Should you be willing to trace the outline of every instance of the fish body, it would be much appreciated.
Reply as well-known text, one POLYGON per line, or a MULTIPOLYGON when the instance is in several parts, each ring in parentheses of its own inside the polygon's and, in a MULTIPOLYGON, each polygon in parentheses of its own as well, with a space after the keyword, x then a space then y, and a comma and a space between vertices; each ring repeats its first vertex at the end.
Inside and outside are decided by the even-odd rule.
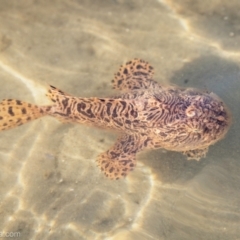
POLYGON ((0 104, 0 130, 5 130, 17 126, 34 119, 47 115, 55 117, 61 121, 66 122, 85 124, 102 128, 112 129, 122 133, 120 137, 111 149, 97 157, 97 163, 106 176, 112 179, 118 179, 126 176, 129 172, 133 170, 136 164, 136 154, 143 149, 149 149, 164 148, 168 150, 177 151, 187 155, 188 159, 194 159, 198 160, 206 155, 209 146, 215 143, 224 137, 230 127, 231 121, 231 116, 225 104, 215 94, 205 92, 191 88, 184 89, 176 86, 162 86, 153 79, 153 68, 146 62, 140 59, 135 59, 122 66, 116 74, 112 82, 114 88, 122 92, 117 96, 106 98, 99 98, 95 97, 89 98, 74 97, 52 86, 48 90, 47 96, 52 100, 53 104, 49 106, 38 106, 13 99, 3 100, 0 104))

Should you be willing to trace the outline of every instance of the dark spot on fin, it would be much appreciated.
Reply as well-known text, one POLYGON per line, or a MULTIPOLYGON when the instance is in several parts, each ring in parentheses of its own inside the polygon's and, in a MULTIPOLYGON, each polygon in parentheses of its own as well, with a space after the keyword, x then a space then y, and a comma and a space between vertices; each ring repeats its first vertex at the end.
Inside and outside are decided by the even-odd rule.
POLYGON ((8 113, 12 116, 14 116, 14 112, 12 111, 12 107, 9 107, 8 109, 8 113))

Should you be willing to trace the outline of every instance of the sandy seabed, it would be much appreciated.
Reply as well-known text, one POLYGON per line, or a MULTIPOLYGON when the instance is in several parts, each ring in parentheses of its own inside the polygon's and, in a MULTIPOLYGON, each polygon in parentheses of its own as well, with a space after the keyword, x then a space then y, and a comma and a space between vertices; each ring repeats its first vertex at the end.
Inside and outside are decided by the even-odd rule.
POLYGON ((145 59, 155 67, 155 79, 161 84, 176 84, 183 87, 195 87, 213 92, 220 96, 229 107, 233 116, 233 124, 225 139, 211 147, 207 157, 198 162, 188 161, 181 154, 162 150, 144 152, 138 155, 138 163, 136 169, 124 180, 112 181, 104 177, 96 165, 95 160, 97 155, 107 150, 117 138, 116 133, 79 125, 63 124, 50 117, 46 117, 12 130, 0 132, 0 232, 7 239, 7 233, 19 233, 17 239, 37 239, 128 240, 154 240, 159 239, 176 240, 209 239, 213 240, 240 239, 240 130, 239 126, 240 78, 240 1, 206 0, 189 1, 185 0, 105 0, 101 1, 91 0, 20 0, 0 0, 0 99, 9 98, 18 99, 41 105, 51 103, 45 96, 49 83, 73 95, 83 97, 115 95, 117 91, 111 89, 111 79, 122 63, 136 57, 145 59))

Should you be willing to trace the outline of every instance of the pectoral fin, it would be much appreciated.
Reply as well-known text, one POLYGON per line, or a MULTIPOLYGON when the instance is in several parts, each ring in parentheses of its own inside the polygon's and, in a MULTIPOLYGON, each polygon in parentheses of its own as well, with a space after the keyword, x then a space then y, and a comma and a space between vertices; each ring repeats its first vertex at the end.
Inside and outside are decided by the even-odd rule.
POLYGON ((119 70, 115 75, 113 81, 112 79, 113 87, 114 89, 125 90, 146 89, 157 83, 152 79, 154 73, 153 68, 150 64, 143 60, 139 59, 133 59, 125 64, 125 65, 121 66, 119 70))
POLYGON ((142 148, 141 145, 141 141, 139 136, 131 135, 127 135, 127 134, 120 137, 111 149, 100 155, 99 156, 97 160, 98 165, 108 178, 113 179, 117 179, 125 177, 129 172, 133 170, 136 165, 136 153, 142 148))

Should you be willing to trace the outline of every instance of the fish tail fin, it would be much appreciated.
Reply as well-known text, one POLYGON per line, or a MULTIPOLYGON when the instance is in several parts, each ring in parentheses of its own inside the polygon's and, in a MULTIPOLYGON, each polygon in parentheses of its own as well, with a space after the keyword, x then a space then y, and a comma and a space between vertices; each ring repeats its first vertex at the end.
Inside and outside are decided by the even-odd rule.
POLYGON ((0 131, 5 130, 19 126, 30 121, 41 117, 48 114, 51 110, 51 106, 38 106, 28 103, 17 100, 10 99, 6 99, 0 102, 0 131))

